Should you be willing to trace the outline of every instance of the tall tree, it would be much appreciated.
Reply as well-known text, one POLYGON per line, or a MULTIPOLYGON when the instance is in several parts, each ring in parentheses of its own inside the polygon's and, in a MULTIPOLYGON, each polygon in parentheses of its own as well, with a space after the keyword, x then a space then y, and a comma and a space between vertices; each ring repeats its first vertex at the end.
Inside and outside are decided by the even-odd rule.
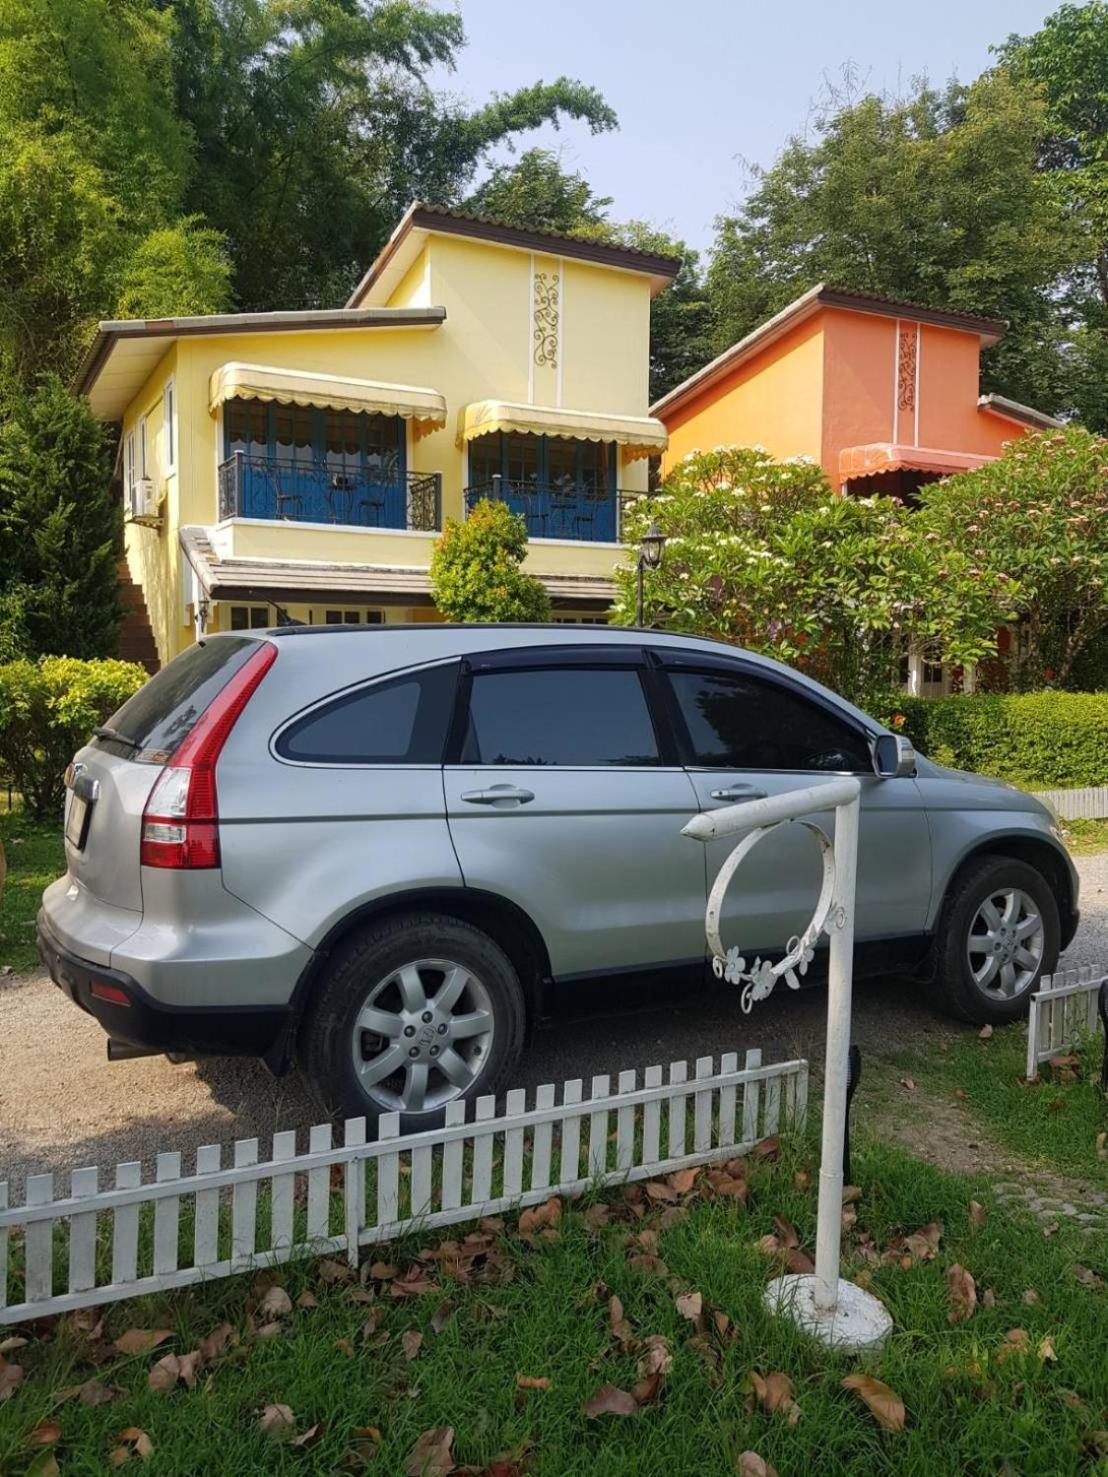
POLYGON ((1037 86, 1045 104, 1046 124, 1039 142, 1039 166, 1055 185, 1064 205, 1069 232, 1075 246, 1072 265, 1060 284, 1059 302, 1073 329, 1069 385, 1072 407, 1079 418, 1100 431, 1108 430, 1108 5, 1101 0, 1065 5, 1048 17, 1040 31, 1029 37, 1012 36, 999 50, 1001 63, 1016 77, 1037 86))
POLYGON ((966 87, 953 82, 941 91, 921 83, 902 101, 870 96, 832 103, 817 123, 814 139, 793 138, 736 215, 722 219, 708 280, 717 348, 726 347, 819 280, 923 303, 1006 317, 1012 330, 983 363, 984 386, 1053 411, 1064 401, 1065 365, 1062 344, 1066 331, 1050 289, 1074 258, 1070 227, 1053 181, 1038 169, 1039 145, 1047 117, 1035 85, 999 68, 966 87))
POLYGON ((557 155, 550 150, 536 148, 525 151, 513 164, 497 164, 465 203, 475 212, 508 224, 570 233, 607 225, 607 208, 613 203, 611 197, 596 197, 584 176, 564 170, 557 155))

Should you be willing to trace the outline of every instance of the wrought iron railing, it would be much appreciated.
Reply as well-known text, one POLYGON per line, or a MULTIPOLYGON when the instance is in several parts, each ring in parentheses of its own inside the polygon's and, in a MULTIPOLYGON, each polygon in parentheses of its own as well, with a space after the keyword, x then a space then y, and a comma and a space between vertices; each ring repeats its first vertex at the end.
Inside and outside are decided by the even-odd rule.
POLYGON ((441 529, 442 473, 400 472, 398 465, 387 461, 377 467, 344 469, 321 461, 298 461, 292 458, 250 456, 237 451, 218 468, 218 503, 220 519, 238 516, 297 522, 320 522, 349 526, 434 532, 441 529))
POLYGON ((504 501, 522 514, 531 536, 576 539, 584 541, 617 541, 621 540, 624 514, 629 505, 650 494, 645 492, 616 488, 593 488, 568 484, 546 484, 494 475, 487 481, 465 488, 466 510, 471 510, 480 500, 504 501))

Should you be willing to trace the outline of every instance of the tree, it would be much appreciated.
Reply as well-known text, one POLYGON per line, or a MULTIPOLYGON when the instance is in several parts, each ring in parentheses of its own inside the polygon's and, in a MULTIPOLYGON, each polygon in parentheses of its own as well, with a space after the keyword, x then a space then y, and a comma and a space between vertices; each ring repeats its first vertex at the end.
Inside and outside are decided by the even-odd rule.
POLYGON ((565 171, 553 151, 535 148, 525 151, 514 164, 496 166, 482 184, 469 197, 465 204, 473 211, 509 225, 573 233, 606 224, 606 210, 612 203, 611 197, 596 197, 583 175, 565 171))
POLYGON ((528 539, 525 518, 512 512, 505 503, 481 500, 463 523, 448 518, 445 530, 436 542, 430 566, 431 586, 436 605, 447 619, 463 622, 545 621, 550 617, 550 599, 540 580, 523 572, 521 565, 526 553, 528 539))
POLYGON ((120 318, 154 318, 222 313, 230 308, 232 266, 227 254, 225 239, 217 232, 202 225, 198 217, 186 217, 171 226, 153 231, 137 246, 125 268, 116 313, 120 318))
POLYGON ((1048 17, 1040 31, 1029 37, 1013 36, 998 49, 1002 64, 1016 77, 1037 87, 1045 105, 1046 124, 1039 139, 1039 167, 1055 186, 1062 201, 1074 249, 1072 265, 1062 278, 1057 295, 1060 309, 1075 326, 1068 384, 1070 404, 1080 419, 1099 432, 1108 431, 1108 195, 1108 5, 1101 0, 1065 5, 1048 17))
POLYGON ((717 350, 727 347, 819 280, 895 298, 998 316, 1011 324, 1006 338, 983 358, 983 386, 1052 411, 1065 405, 1065 321, 1050 291, 1074 257, 1072 231, 1054 182, 1037 167, 1047 113, 1035 85, 1001 68, 964 87, 953 82, 941 91, 919 83, 904 100, 832 98, 811 139, 793 137, 738 213, 721 221, 708 281, 717 350))
POLYGON ((921 489, 920 528, 938 550, 964 549, 985 578, 1013 582, 1012 606, 1020 618, 1020 638, 1010 657, 1012 683, 1023 690, 1041 686, 1049 673, 1065 686, 1079 657, 1108 635, 1108 442, 1079 427, 1025 437, 1012 442, 998 460, 921 489))
MULTIPOLYGON (((646 576, 646 620, 678 631, 722 639, 793 664, 857 702, 894 683, 909 637, 936 645, 945 661, 976 661, 994 651, 996 626, 1009 609, 1006 580, 983 574, 953 548, 938 561, 931 543, 916 536, 913 513, 893 498, 835 497, 818 465, 802 457, 777 463, 761 448, 732 447, 688 456, 669 475, 660 495, 634 503, 628 514, 627 542, 633 547, 653 519, 667 536, 663 564, 646 576)), ((617 572, 616 621, 634 623, 635 571, 627 565, 617 572)))
POLYGON ((112 444, 107 428, 94 418, 85 403, 71 396, 57 377, 47 377, 40 389, 20 403, 13 418, 0 422, 0 615, 10 619, 8 644, 18 644, 26 655, 65 654, 76 658, 114 655, 120 616, 115 565, 122 504, 111 488, 112 444))

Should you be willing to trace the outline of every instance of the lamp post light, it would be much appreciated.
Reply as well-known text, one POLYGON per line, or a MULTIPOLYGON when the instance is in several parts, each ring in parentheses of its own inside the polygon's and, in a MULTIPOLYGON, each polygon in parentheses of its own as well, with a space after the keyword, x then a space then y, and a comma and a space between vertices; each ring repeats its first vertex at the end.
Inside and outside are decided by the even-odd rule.
POLYGON ((661 564, 666 541, 666 537, 654 521, 642 538, 637 564, 637 608, 636 625, 641 628, 644 623, 644 575, 646 568, 656 569, 661 564))

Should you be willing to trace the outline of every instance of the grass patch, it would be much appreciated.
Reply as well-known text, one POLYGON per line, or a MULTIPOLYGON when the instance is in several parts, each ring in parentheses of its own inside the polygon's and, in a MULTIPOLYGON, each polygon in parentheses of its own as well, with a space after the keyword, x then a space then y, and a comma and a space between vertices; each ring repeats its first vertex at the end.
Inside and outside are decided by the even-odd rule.
POLYGON ((1027 1024, 1017 1024, 996 1030, 989 1040, 963 1036, 952 1041, 947 1051, 929 1056, 928 1076, 965 1095, 965 1102, 999 1141, 1029 1161, 1042 1163, 1043 1168, 1071 1174, 1108 1188, 1108 1162, 1097 1155, 1097 1135, 1108 1128, 1108 1100, 1098 1087, 1104 1043, 1101 1035, 1089 1037, 1076 1051, 1078 1081, 1065 1082, 1044 1062, 1040 1082, 1025 1085, 1027 1024))
MULTIPOLYGON (((62 1319, 7 1356, 22 1363, 26 1378, 0 1410, 0 1470, 20 1477, 36 1457, 26 1437, 39 1420, 54 1419, 62 1429, 57 1451, 61 1471, 102 1471, 121 1429, 132 1425, 150 1433, 153 1472, 243 1474, 264 1470, 318 1473, 353 1470, 359 1428, 376 1427, 381 1440, 361 1438, 366 1471, 401 1474, 419 1434, 434 1426, 455 1428, 454 1460, 481 1469, 501 1455, 533 1477, 733 1473, 738 1453, 753 1448, 782 1473, 994 1474, 1007 1464, 1027 1477, 1098 1471, 1097 1431, 1108 1399, 1108 1290, 1076 1279, 1074 1263, 1108 1272, 1108 1238, 1079 1237, 1067 1226, 1049 1240, 1032 1220, 999 1210, 979 1184, 921 1164, 897 1148, 862 1146, 854 1168, 864 1190, 853 1232, 854 1274, 867 1275, 894 1315, 895 1332, 886 1349, 863 1366, 899 1393, 909 1412, 906 1430, 886 1433, 839 1383, 860 1361, 826 1351, 765 1314, 760 1299, 770 1263, 755 1243, 784 1214, 808 1247, 814 1239, 816 1199, 809 1155, 751 1167, 749 1210, 728 1201, 694 1201, 685 1220, 665 1226, 646 1200, 642 1217, 613 1195, 611 1225, 591 1230, 581 1206, 565 1214, 556 1239, 523 1243, 506 1227, 491 1281, 452 1282, 435 1260, 425 1265, 436 1290, 399 1300, 382 1280, 370 1306, 309 1262, 276 1273, 293 1300, 310 1290, 319 1306, 287 1313, 277 1337, 250 1339, 245 1324, 256 1283, 243 1277, 106 1310, 100 1356, 72 1319, 62 1319), (621 1298, 634 1339, 664 1335, 674 1356, 658 1400, 628 1417, 584 1418, 580 1406, 604 1384, 631 1389, 640 1350, 620 1348, 608 1329, 608 1293, 621 1298), (146 1373, 165 1349, 184 1354, 225 1319, 243 1340, 202 1373, 195 1390, 149 1391, 146 1373), (937 1260, 868 1264, 857 1251, 863 1227, 878 1252, 933 1218, 945 1225, 937 1260), (748 1408, 749 1371, 784 1371, 794 1383, 799 1420, 748 1408), (291 1406, 297 1432, 322 1424, 317 1442, 302 1449, 274 1444, 258 1427, 259 1413, 273 1401, 291 1406), (982 1299, 970 1321, 950 1325, 944 1269, 956 1261, 973 1273, 982 1299), (171 1339, 153 1353, 128 1358, 103 1352, 105 1342, 133 1327, 172 1329, 171 1339), (109 1404, 56 1403, 53 1393, 93 1377, 122 1392, 109 1404), (631 1266, 628 1239, 654 1227, 665 1268, 631 1266), (676 1291, 701 1291, 710 1326, 702 1336, 674 1307, 676 1291), (1003 1362, 996 1357, 1009 1329, 1026 1329, 1030 1351, 1003 1362), (522 1392, 519 1374, 550 1379, 548 1391, 522 1392), (718 1308, 734 1321, 727 1337, 716 1335, 710 1314, 718 1308), (969 1216, 971 1195, 990 1211, 981 1228, 969 1216), (414 1359, 405 1358, 404 1333, 424 1335, 414 1359), (1038 1357, 1039 1342, 1049 1335, 1057 1360, 1038 1357), (431 1318, 446 1301, 452 1306, 436 1333, 431 1318), (1023 1302, 1030 1287, 1043 1301, 1023 1302)), ((371 1252, 405 1269, 436 1237, 371 1252)))
POLYGON ((1065 842, 1072 855, 1092 855, 1108 850, 1108 819, 1076 819, 1063 821, 1065 842))
POLYGON ((8 965, 17 971, 32 969, 38 964, 35 936, 35 921, 44 889, 67 869, 60 821, 47 823, 34 821, 19 808, 0 811, 0 841, 5 849, 8 871, 0 903, 0 965, 8 965))

